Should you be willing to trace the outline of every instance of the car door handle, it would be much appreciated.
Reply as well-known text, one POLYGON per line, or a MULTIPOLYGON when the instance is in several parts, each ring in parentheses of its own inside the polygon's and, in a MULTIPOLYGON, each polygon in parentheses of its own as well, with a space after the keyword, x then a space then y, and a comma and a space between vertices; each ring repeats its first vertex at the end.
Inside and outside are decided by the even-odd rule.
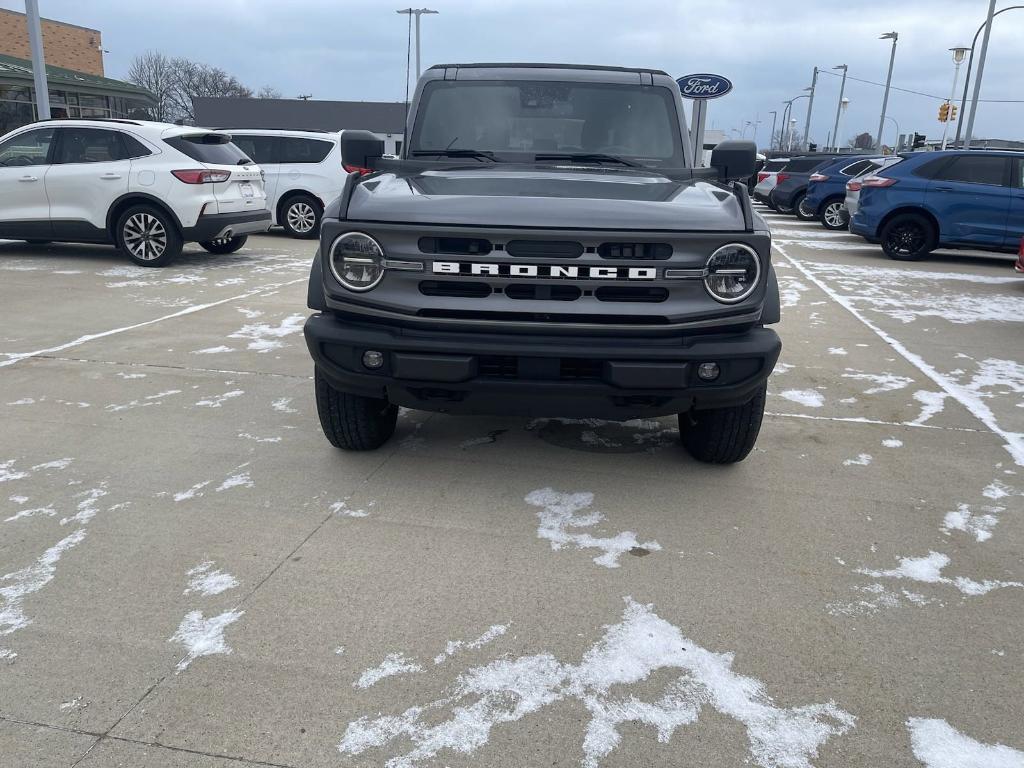
POLYGON ((19 181, 24 182, 34 182, 38 181, 38 176, 27 175, 19 178, 19 181))
POLYGON ((106 180, 116 180, 122 178, 122 174, 111 173, 107 173, 100 176, 101 179, 106 180))
POLYGON ((954 191, 954 187, 944 186, 936 186, 938 187, 934 187, 935 191, 954 191))

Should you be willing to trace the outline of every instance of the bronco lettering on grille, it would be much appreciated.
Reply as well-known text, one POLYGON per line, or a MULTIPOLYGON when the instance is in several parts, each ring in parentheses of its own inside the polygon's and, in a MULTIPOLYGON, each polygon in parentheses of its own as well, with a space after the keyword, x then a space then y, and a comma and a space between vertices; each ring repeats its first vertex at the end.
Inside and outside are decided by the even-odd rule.
POLYGON ((648 267, 581 266, 577 265, 545 265, 434 261, 432 265, 432 273, 441 275, 484 276, 559 279, 639 280, 655 280, 658 276, 658 268, 648 267))

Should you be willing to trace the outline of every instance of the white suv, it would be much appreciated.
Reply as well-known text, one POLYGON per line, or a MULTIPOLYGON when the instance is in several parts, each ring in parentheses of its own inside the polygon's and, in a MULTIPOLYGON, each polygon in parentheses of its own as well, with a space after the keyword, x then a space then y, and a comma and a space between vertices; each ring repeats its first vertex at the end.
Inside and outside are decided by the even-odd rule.
POLYGON ((211 253, 232 253, 244 245, 248 233, 267 231, 271 222, 261 169, 231 142, 230 134, 203 129, 140 121, 100 119, 58 120, 31 123, 0 138, 0 238, 23 239, 35 244, 56 241, 116 244, 136 265, 164 267, 180 253, 184 242, 197 242, 211 253))
POLYGON ((258 163, 265 173, 267 193, 275 225, 280 225, 293 237, 312 238, 317 237, 324 207, 341 194, 348 171, 344 168, 340 150, 340 134, 336 132, 323 132, 284 130, 227 129, 235 144, 258 163))

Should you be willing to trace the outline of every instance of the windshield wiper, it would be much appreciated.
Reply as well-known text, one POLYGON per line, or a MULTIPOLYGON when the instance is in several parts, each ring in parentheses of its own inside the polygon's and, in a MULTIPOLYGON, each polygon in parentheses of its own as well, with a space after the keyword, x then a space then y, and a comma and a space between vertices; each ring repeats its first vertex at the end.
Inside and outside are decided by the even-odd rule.
POLYGON ((486 159, 496 163, 501 161, 493 155, 494 153, 486 150, 445 148, 438 150, 420 150, 412 151, 411 155, 415 157, 426 156, 486 159))
POLYGON ((595 153, 543 153, 535 155, 535 161, 562 160, 566 160, 572 162, 595 163, 615 163, 630 167, 642 167, 639 164, 614 155, 595 153))

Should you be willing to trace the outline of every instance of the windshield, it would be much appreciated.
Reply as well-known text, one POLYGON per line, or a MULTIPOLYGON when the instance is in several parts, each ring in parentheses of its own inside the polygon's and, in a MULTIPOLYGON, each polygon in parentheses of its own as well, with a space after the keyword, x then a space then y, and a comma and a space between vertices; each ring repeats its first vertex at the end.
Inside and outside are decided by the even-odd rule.
POLYGON ((480 82, 432 81, 425 86, 417 113, 410 148, 411 155, 469 150, 493 154, 495 159, 532 160, 539 155, 607 155, 650 166, 684 167, 674 95, 665 87, 588 83, 532 81, 486 81, 480 82))

